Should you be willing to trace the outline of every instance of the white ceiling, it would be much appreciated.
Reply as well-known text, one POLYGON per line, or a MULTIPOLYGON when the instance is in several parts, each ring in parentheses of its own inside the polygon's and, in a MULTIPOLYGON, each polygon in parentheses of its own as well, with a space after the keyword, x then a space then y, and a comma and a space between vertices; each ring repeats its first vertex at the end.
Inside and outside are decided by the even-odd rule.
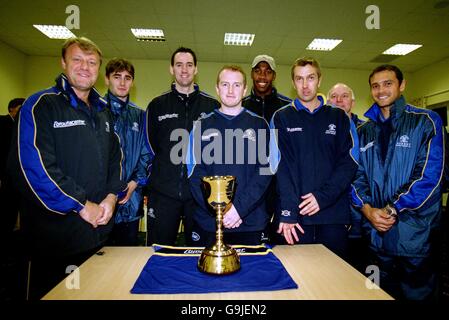
POLYGON ((80 30, 72 30, 77 36, 86 36, 98 44, 106 57, 122 56, 131 59, 148 59, 167 60, 175 49, 181 45, 194 49, 200 61, 249 63, 256 54, 266 53, 272 55, 278 64, 290 65, 299 56, 311 55, 318 59, 323 67, 332 68, 371 69, 380 63, 369 62, 395 43, 418 43, 424 46, 409 55, 392 60, 405 71, 412 72, 449 57, 449 6, 435 10, 434 5, 442 0, 409 0, 405 1, 379 0, 372 1, 342 0, 303 1, 299 0, 155 0, 151 1, 135 0, 64 0, 60 1, 42 0, 27 1, 23 0, 0 0, 0 40, 28 55, 59 56, 62 40, 51 40, 34 28, 31 24, 64 24, 68 16, 65 12, 68 5, 75 4, 80 8, 80 30), (167 42, 136 42, 130 30, 132 28, 162 28, 165 33, 167 42), (232 47, 223 45, 224 32, 256 33, 253 47, 232 47), (342 43, 330 52, 306 51, 306 47, 314 37, 343 39, 342 43), (369 4, 376 4, 380 10, 380 30, 368 30, 364 24, 369 15, 364 12, 369 4))

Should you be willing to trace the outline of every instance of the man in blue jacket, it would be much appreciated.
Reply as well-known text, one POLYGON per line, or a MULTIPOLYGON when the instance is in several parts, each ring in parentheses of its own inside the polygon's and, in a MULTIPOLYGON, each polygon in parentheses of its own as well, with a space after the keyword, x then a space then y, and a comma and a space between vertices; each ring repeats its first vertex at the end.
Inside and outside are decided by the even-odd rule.
POLYGON ((288 244, 301 243, 321 243, 342 257, 346 255, 347 243, 347 226, 350 222, 350 213, 349 200, 350 184, 357 168, 357 136, 354 124, 343 110, 326 104, 321 96, 317 94, 321 79, 321 72, 318 62, 312 58, 302 58, 296 60, 291 70, 293 84, 297 91, 297 98, 290 104, 275 112, 270 124, 271 129, 277 130, 278 139, 271 139, 270 143, 278 144, 270 148, 270 162, 273 172, 277 171, 276 175, 280 205, 275 217, 278 224, 278 232, 288 244))
POLYGON ((267 122, 261 117, 249 111, 242 107, 242 99, 246 91, 246 77, 244 72, 239 66, 225 66, 220 71, 217 79, 216 90, 221 102, 221 107, 196 122, 191 133, 187 157, 188 172, 192 194, 196 203, 196 208, 194 212, 194 231, 191 236, 195 246, 208 246, 215 242, 216 220, 214 210, 206 203, 201 187, 201 178, 205 176, 224 175, 231 175, 236 177, 236 190, 231 206, 224 216, 223 221, 225 242, 232 244, 256 245, 261 243, 263 235, 269 219, 265 202, 267 189, 272 177, 269 169, 268 158, 269 130, 267 122))
POLYGON ((363 228, 370 240, 370 248, 374 255, 374 263, 380 268, 380 286, 396 298, 417 299, 430 298, 435 288, 436 278, 431 253, 434 233, 440 223, 441 211, 441 182, 444 165, 444 133, 441 118, 433 111, 417 108, 406 103, 402 95, 406 84, 400 69, 392 65, 381 65, 373 70, 369 77, 371 94, 375 102, 365 114, 369 120, 359 128, 360 148, 360 162, 352 190, 352 203, 361 209, 364 216, 363 228))
POLYGON ((21 109, 15 143, 13 142, 8 164, 15 184, 20 193, 20 201, 21 227, 24 233, 27 247, 31 259, 29 285, 31 299, 38 299, 66 276, 67 270, 79 265, 99 248, 106 243, 113 226, 112 218, 118 196, 126 189, 126 184, 120 180, 121 165, 120 160, 122 156, 118 139, 114 132, 112 125, 113 120, 104 100, 94 88, 98 75, 102 59, 101 51, 93 42, 85 38, 70 38, 63 45, 61 62, 64 73, 57 77, 55 86, 31 95, 24 103, 21 109))
POLYGON ((127 192, 124 198, 119 201, 116 208, 115 221, 111 237, 112 244, 122 246, 135 246, 138 242, 138 234, 139 220, 143 214, 142 205, 143 198, 142 193, 142 187, 147 184, 148 176, 148 171, 153 154, 147 147, 145 132, 145 112, 129 100, 129 93, 135 78, 135 69, 131 62, 127 60, 118 58, 114 58, 107 63, 106 67, 105 82, 108 87, 108 92, 105 97, 114 119, 114 130, 119 137, 121 147, 123 153, 121 179, 127 183, 127 192))

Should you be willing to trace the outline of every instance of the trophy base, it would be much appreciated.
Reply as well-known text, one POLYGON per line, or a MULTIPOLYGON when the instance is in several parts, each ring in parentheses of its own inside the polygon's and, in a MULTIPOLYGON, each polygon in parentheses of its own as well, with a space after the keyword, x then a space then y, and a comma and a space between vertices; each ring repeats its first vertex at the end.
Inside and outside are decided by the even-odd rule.
POLYGON ((200 271, 205 273, 218 275, 222 275, 234 273, 240 269, 240 259, 235 249, 227 246, 223 246, 220 248, 214 245, 214 246, 204 249, 198 261, 198 267, 200 271))

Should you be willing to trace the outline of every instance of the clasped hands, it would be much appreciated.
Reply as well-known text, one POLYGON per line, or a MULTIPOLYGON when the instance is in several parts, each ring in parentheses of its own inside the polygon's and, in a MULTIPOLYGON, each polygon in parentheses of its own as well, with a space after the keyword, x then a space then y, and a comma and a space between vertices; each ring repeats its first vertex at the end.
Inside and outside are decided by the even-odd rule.
POLYGON ((237 228, 241 225, 242 221, 242 220, 236 209, 233 204, 225 211, 223 218, 223 226, 228 229, 237 228))
POLYGON ((117 200, 117 196, 112 194, 108 194, 104 200, 99 204, 92 202, 87 200, 85 206, 79 213, 82 218, 89 223, 95 228, 101 225, 106 225, 112 217, 115 207, 117 200))
POLYGON ((362 208, 362 212, 365 216, 370 222, 377 231, 382 232, 387 232, 392 228, 396 221, 396 216, 391 215, 387 212, 386 208, 378 208, 372 207, 368 204, 365 204, 362 208))

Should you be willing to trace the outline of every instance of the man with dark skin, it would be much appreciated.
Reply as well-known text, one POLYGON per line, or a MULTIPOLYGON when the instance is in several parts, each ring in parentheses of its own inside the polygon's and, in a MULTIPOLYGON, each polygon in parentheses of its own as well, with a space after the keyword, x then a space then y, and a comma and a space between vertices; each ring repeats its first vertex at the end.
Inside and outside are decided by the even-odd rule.
MULTIPOLYGON (((253 81, 253 87, 251 91, 251 94, 245 97, 242 102, 243 107, 256 114, 264 118, 269 123, 273 115, 277 110, 291 102, 291 99, 281 94, 279 94, 273 84, 276 78, 276 64, 274 58, 266 54, 262 54, 255 57, 251 65, 251 77, 253 81)), ((277 197, 275 185, 275 179, 274 177, 267 191, 267 211, 271 216, 274 214, 276 201, 277 197)), ((278 242, 278 240, 273 240, 277 237, 275 228, 269 225, 266 235, 269 239, 265 239, 268 240, 278 242)))
POLYGON ((265 55, 259 55, 254 58, 252 64, 251 77, 253 81, 253 88, 250 95, 244 98, 242 104, 245 108, 265 118, 269 122, 274 112, 280 108, 291 102, 291 99, 281 94, 279 94, 273 84, 276 78, 276 66, 275 61, 271 56, 265 55))

